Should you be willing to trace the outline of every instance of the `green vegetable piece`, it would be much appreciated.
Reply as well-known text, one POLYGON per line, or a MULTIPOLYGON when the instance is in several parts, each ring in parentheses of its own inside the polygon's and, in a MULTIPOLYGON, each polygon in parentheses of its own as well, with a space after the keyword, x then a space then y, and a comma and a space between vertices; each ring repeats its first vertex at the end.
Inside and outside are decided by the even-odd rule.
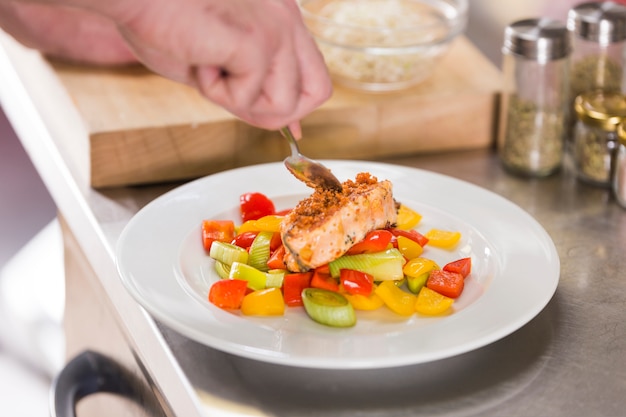
POLYGON ((229 279, 235 279, 244 280, 248 282, 248 288, 255 290, 260 290, 266 288, 267 274, 249 265, 242 263, 238 262, 234 262, 231 266, 229 277, 229 279))
POLYGON ((410 277, 410 276, 406 278, 407 282, 407 286, 410 291, 415 294, 418 294, 423 286, 425 285, 428 278, 431 272, 427 272, 422 274, 417 277, 410 277))
POLYGON ((244 249, 238 246, 229 243, 218 241, 214 241, 209 252, 209 256, 217 261, 218 261, 230 266, 235 262, 246 263, 248 262, 248 252, 244 249))
POLYGON ((321 324, 333 327, 350 327, 356 325, 356 315, 351 303, 342 294, 327 290, 316 288, 305 288, 302 292, 302 299, 305 310, 309 316, 315 321, 321 324))
POLYGON ((280 288, 282 287, 286 270, 277 269, 275 270, 271 270, 266 273, 266 287, 269 288, 273 287, 280 288))
POLYGON ((397 280, 403 279, 404 274, 402 270, 405 260, 401 253, 397 249, 394 248, 379 252, 351 255, 345 255, 329 263, 330 274, 335 278, 339 277, 341 269, 352 269, 367 273, 373 276, 374 281, 397 280))
POLYGON ((225 279, 229 278, 230 271, 231 267, 228 265, 224 263, 219 261, 215 261, 215 265, 214 267, 217 274, 221 279, 225 279))
POLYGON ((263 231, 258 234, 253 241, 249 249, 249 253, 248 264, 263 272, 267 272, 269 270, 267 263, 270 257, 270 244, 273 236, 273 232, 263 231))

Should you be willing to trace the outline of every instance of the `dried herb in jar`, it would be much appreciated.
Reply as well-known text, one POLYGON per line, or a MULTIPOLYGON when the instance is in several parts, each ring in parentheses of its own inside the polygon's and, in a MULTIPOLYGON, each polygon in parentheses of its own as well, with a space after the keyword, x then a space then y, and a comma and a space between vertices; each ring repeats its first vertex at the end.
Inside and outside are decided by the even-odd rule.
POLYGON ((534 102, 520 99, 517 95, 510 95, 506 122, 507 126, 501 151, 501 157, 506 167, 514 171, 525 173, 529 172, 544 173, 548 174, 561 164, 563 149, 563 139, 566 126, 564 112, 560 109, 548 110, 539 108, 534 102))

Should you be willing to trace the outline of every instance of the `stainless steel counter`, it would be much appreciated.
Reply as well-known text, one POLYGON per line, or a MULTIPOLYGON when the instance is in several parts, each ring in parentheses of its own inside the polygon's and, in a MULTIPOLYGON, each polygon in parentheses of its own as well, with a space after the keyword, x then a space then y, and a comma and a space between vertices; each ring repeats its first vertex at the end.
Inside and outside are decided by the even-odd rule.
POLYGON ((121 188, 103 191, 92 190, 76 165, 76 147, 84 130, 69 100, 39 56, 2 37, 0 44, 0 102, 93 270, 111 313, 144 372, 167 407, 177 416, 326 416, 618 416, 626 414, 626 211, 613 202, 608 191, 581 184, 566 171, 544 180, 514 178, 503 171, 495 154, 490 150, 390 159, 383 161, 435 171, 468 181, 508 198, 534 216, 552 236, 561 260, 561 279, 555 295, 544 311, 521 329, 489 346, 455 357, 426 364, 389 369, 354 371, 329 371, 278 366, 232 356, 199 344, 154 321, 126 292, 118 277, 113 251, 122 229, 140 208, 175 185, 121 188))

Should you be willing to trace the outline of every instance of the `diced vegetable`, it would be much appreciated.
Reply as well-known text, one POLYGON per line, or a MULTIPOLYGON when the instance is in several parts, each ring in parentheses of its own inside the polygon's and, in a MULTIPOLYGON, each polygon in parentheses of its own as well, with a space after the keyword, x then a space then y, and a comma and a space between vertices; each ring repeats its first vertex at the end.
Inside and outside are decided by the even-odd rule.
POLYGON ((421 257, 417 257, 408 261, 406 265, 404 266, 403 271, 407 279, 407 286, 412 293, 417 294, 426 283, 431 271, 438 269, 440 268, 433 260, 421 257))
POLYGON ((242 221, 245 222, 249 220, 257 220, 265 216, 275 214, 275 207, 272 201, 268 197, 261 193, 255 192, 247 193, 240 196, 240 209, 242 221))
POLYGON ((336 292, 339 291, 339 283, 337 279, 332 277, 330 274, 322 271, 315 270, 312 277, 311 281, 310 286, 314 288, 318 288, 336 292))
POLYGON ((246 263, 248 260, 248 252, 244 249, 232 244, 224 242, 216 241, 212 244, 209 254, 210 257, 218 261, 230 266, 235 262, 246 263))
POLYGON ((426 287, 441 294, 451 298, 457 298, 463 290, 464 286, 464 279, 462 275, 458 273, 441 270, 433 270, 430 274, 426 283, 426 287))
POLYGON ((281 288, 283 287, 284 279, 285 273, 286 275, 286 270, 280 269, 271 269, 266 274, 266 287, 268 288, 272 287, 281 288))
POLYGON ((352 246, 346 253, 348 255, 379 252, 387 249, 392 239, 393 234, 387 230, 375 230, 368 233, 363 240, 352 246))
POLYGON ((232 240, 231 243, 242 248, 247 249, 249 248, 259 232, 255 231, 256 232, 246 232, 237 234, 232 240))
POLYGON ((412 229, 421 221, 422 217, 420 214, 401 203, 400 205, 397 218, 396 227, 403 230, 408 230, 412 229))
POLYGON ((405 260, 401 253, 397 249, 393 248, 380 252, 368 254, 345 255, 329 263, 330 272, 333 277, 339 278, 341 269, 351 269, 368 273, 373 276, 375 281, 394 280, 402 279, 404 276, 402 270, 405 260))
POLYGON ((411 316, 415 311, 416 296, 405 291, 395 285, 393 281, 383 281, 373 292, 381 298, 387 307, 396 313, 403 316, 411 316))
POLYGON ((265 272, 269 270, 268 263, 270 256, 270 244, 274 234, 273 232, 263 231, 264 232, 259 232, 249 248, 249 255, 248 264, 253 267, 261 271, 265 272))
POLYGON ((415 241, 404 236, 397 236, 397 247, 404 257, 410 260, 419 257, 423 252, 423 247, 415 241))
POLYGON ((412 240, 413 240, 423 247, 430 242, 428 238, 415 230, 402 230, 398 228, 393 228, 388 230, 397 237, 399 236, 403 236, 412 240))
POLYGON ((234 222, 229 220, 203 220, 201 225, 202 239, 204 249, 209 252, 214 241, 229 242, 233 239, 235 229, 234 222))
POLYGON ((218 275, 221 279, 225 279, 229 278, 231 266, 216 260, 215 263, 215 270, 218 275))
POLYGON ((252 231, 253 232, 267 231, 274 232, 279 232, 281 223, 283 219, 283 216, 272 215, 268 215, 256 220, 249 220, 245 222, 238 228, 237 232, 239 234, 252 231))
POLYGON ((244 315, 269 316, 279 316, 284 314, 285 308, 285 303, 280 288, 268 288, 262 290, 254 291, 246 295, 243 299, 241 306, 241 310, 244 315))
POLYGON ((462 258, 451 262, 445 265, 442 269, 446 271, 455 272, 460 273, 465 279, 471 272, 471 266, 472 262, 470 257, 465 257, 467 258, 462 258))
POLYGON ((247 264, 242 263, 238 262, 234 262, 231 266, 229 275, 229 279, 234 280, 232 279, 243 280, 248 283, 248 287, 253 290, 257 290, 266 289, 267 277, 265 273, 247 264))
POLYGON ((239 280, 221 280, 214 283, 210 288, 208 297, 209 301, 218 307, 225 309, 239 309, 247 290, 247 282, 239 280))
POLYGON ((367 310, 365 311, 375 310, 383 306, 384 302, 374 291, 368 296, 357 294, 352 295, 350 294, 343 294, 353 306, 357 310, 367 310))
POLYGON ((309 287, 313 273, 311 272, 307 272, 303 273, 289 273, 284 276, 283 291, 285 302, 288 306, 303 306, 302 297, 302 292, 305 288, 309 287))
POLYGON ((351 295, 362 295, 367 297, 372 293, 373 287, 373 277, 365 272, 348 269, 342 269, 340 272, 340 283, 346 292, 351 295))
POLYGON ((305 310, 309 316, 315 321, 321 324, 334 327, 350 327, 356 325, 356 315, 353 307, 346 298, 346 297, 339 293, 317 288, 305 288, 302 292, 302 298, 305 310))
POLYGON ((425 235, 429 240, 429 245, 437 247, 447 249, 451 249, 455 247, 459 241, 461 237, 461 233, 456 231, 452 231, 437 229, 430 229, 425 235))
POLYGON ((286 252, 285 247, 281 245, 271 254, 267 264, 269 269, 287 269, 286 263, 285 263, 284 259, 286 252))
POLYGON ((446 312, 453 304, 454 300, 426 287, 423 287, 417 297, 415 309, 418 313, 426 315, 437 315, 446 312))

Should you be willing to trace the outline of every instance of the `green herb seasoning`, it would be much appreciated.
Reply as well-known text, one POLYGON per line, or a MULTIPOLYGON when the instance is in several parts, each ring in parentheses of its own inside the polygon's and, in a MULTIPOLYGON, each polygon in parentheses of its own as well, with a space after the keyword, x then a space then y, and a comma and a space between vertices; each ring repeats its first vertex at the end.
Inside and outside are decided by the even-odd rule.
POLYGON ((568 125, 569 61, 570 44, 568 31, 561 22, 547 19, 530 19, 515 22, 506 28, 505 35, 503 68, 505 83, 502 99, 498 143, 500 156, 504 167, 510 172, 524 176, 539 177, 550 175, 560 168, 562 161, 564 136, 568 125))
POLYGON ((579 95, 575 101, 575 109, 578 121, 575 128, 574 147, 574 160, 578 178, 590 184, 608 187, 611 183, 612 161, 614 151, 617 145, 617 127, 626 117, 626 97, 616 92, 604 92, 598 91, 579 95))

